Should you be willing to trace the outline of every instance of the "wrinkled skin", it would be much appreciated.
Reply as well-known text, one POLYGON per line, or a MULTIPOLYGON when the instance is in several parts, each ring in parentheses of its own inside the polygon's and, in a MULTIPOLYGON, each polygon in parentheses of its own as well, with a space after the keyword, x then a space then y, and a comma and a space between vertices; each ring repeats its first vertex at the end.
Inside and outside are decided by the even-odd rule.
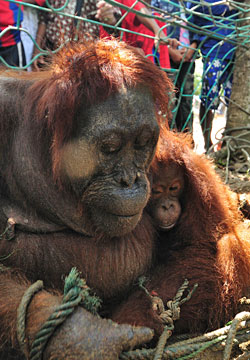
POLYGON ((81 112, 78 116, 80 129, 76 129, 77 136, 62 149, 61 170, 66 181, 69 181, 77 197, 82 199, 82 204, 86 210, 86 217, 84 227, 90 234, 93 230, 115 236, 123 235, 130 232, 138 222, 142 214, 143 209, 148 201, 149 187, 146 171, 152 159, 152 154, 158 138, 159 131, 156 121, 152 121, 154 117, 152 106, 145 107, 145 102, 152 103, 149 94, 143 91, 140 93, 130 90, 123 93, 110 97, 106 102, 88 110, 85 117, 90 119, 88 127, 81 127, 81 112), (87 149, 91 149, 92 157, 88 156, 87 149))
POLYGON ((119 325, 109 320, 101 319, 94 316, 84 310, 79 307, 65 323, 63 327, 58 329, 57 333, 53 337, 47 347, 43 359, 60 359, 69 358, 75 360, 84 358, 89 359, 104 359, 102 360, 117 359, 118 354, 123 351, 127 351, 133 348, 142 342, 148 342, 152 337, 153 331, 148 328, 132 327, 128 325, 119 325), (74 343, 69 343, 69 334, 71 334, 71 338, 74 343))
POLYGON ((27 310, 25 335, 29 351, 37 332, 61 302, 65 278, 73 266, 77 268, 93 292, 102 299, 101 317, 94 316, 81 307, 77 308, 55 332, 48 342, 43 359, 117 359, 123 350, 140 346, 152 338, 153 330, 118 325, 103 318, 109 318, 113 307, 131 294, 137 286, 138 277, 148 274, 153 264, 155 252, 155 236, 153 224, 149 216, 144 210, 150 195, 150 186, 147 174, 155 149, 159 133, 159 128, 156 113, 167 108, 167 90, 171 88, 164 73, 126 44, 100 41, 92 44, 69 45, 68 49, 58 55, 48 72, 0 78, 0 233, 5 235, 0 240, 0 265, 6 267, 0 273, 0 328, 5 329, 0 335, 0 359, 12 358, 18 360, 23 358, 17 339, 17 310, 24 293, 30 285, 38 279, 44 281, 44 289, 33 296, 27 310), (9 218, 13 225, 10 231, 4 231, 9 218))
MULTIPOLYGON (((47 177, 43 157, 48 156, 42 144, 37 143, 37 138, 32 136, 32 124, 26 124, 19 127, 13 147, 14 154, 13 165, 15 173, 8 178, 10 197, 16 199, 15 206, 33 208, 46 214, 46 219, 60 228, 65 223, 76 231, 90 235, 98 233, 119 236, 130 232, 138 222, 149 197, 149 184, 146 173, 152 158, 159 131, 155 118, 150 97, 145 91, 138 92, 133 90, 111 96, 104 104, 100 104, 90 110, 79 109, 77 116, 78 126, 72 139, 61 148, 60 170, 62 181, 73 190, 74 197, 72 202, 72 194, 65 193, 63 199, 51 179, 47 177), (37 191, 37 186, 47 186, 46 193, 37 191), (80 205, 74 200, 80 198, 80 205), (24 147, 23 136, 27 139, 24 147), (79 205, 84 210, 79 213, 79 205), (26 193, 33 195, 27 198, 26 193)), ((49 225, 43 223, 41 218, 32 225, 33 213, 28 224, 21 224, 23 228, 35 231, 48 231, 49 225)), ((6 208, 7 217, 13 214, 6 208)))
POLYGON ((153 218, 156 225, 158 229, 167 231, 175 226, 181 214, 181 206, 180 199, 183 192, 184 186, 184 175, 183 171, 180 166, 173 163, 163 170, 158 176, 153 176, 152 192, 148 206, 149 211, 153 218))
MULTIPOLYGON (((69 187, 74 195, 69 198, 66 192, 63 197, 56 190, 52 181, 43 169, 44 160, 38 161, 41 154, 46 155, 45 149, 39 148, 39 143, 35 146, 36 141, 28 124, 22 122, 16 130, 16 136, 12 144, 13 162, 7 176, 9 197, 13 200, 3 199, 2 203, 5 216, 13 216, 21 231, 50 231, 61 230, 61 245, 56 249, 56 240, 49 249, 41 247, 42 236, 29 235, 31 247, 34 240, 37 244, 32 253, 31 261, 27 260, 23 236, 17 234, 13 242, 2 242, 1 253, 15 253, 4 264, 8 266, 20 266, 28 269, 30 281, 36 280, 35 274, 45 267, 38 277, 48 283, 57 275, 55 283, 62 284, 62 273, 65 274, 75 265, 89 281, 91 287, 104 298, 128 291, 134 281, 150 267, 152 255, 153 243, 145 243, 142 257, 135 264, 130 260, 131 254, 126 250, 127 255, 118 261, 118 267, 112 263, 119 254, 118 248, 125 246, 125 240, 117 239, 117 246, 112 248, 105 238, 107 234, 115 236, 123 236, 132 231, 139 221, 149 196, 149 183, 146 173, 153 155, 158 136, 158 127, 152 111, 152 100, 146 91, 129 90, 116 94, 92 109, 80 110, 77 115, 78 127, 69 142, 62 147, 59 167, 63 186, 69 187), (68 261, 66 252, 60 251, 71 237, 62 235, 66 224, 79 233, 78 249, 68 261), (92 252, 97 257, 98 248, 87 245, 93 241, 90 235, 99 233, 104 244, 99 245, 100 254, 110 254, 105 262, 98 262, 101 279, 94 275, 92 252), (54 264, 53 257, 46 266, 41 262, 43 258, 49 259, 51 251, 56 251, 61 264, 61 270, 57 273, 53 265, 55 273, 48 277, 50 264, 54 264), (106 281, 102 276, 109 261, 111 272, 106 281), (110 282, 112 274, 125 274, 110 282), (29 217, 25 209, 36 208, 37 212, 33 211, 29 217), (80 199, 80 203, 73 203, 74 198, 80 199), (44 255, 39 257, 38 247, 44 255), (21 265, 22 260, 26 257, 25 264, 21 265), (83 211, 76 211, 80 205, 83 211), (26 142, 21 141, 25 135, 26 142)), ((115 359, 122 350, 133 345, 138 345, 151 339, 152 331, 146 329, 134 330, 130 326, 120 327, 100 319, 94 319, 90 327, 88 317, 95 318, 82 310, 81 315, 73 315, 61 328, 56 337, 52 339, 44 358, 48 360, 66 349, 71 359, 86 358, 115 359)), ((39 315, 40 302, 37 307, 39 322, 37 330, 46 319, 39 315)), ((72 250, 75 241, 72 236, 72 250)), ((5 288, 1 279, 1 287, 5 288)), ((48 314, 51 312, 48 304, 48 314)), ((31 339, 35 335, 31 332, 31 339)))

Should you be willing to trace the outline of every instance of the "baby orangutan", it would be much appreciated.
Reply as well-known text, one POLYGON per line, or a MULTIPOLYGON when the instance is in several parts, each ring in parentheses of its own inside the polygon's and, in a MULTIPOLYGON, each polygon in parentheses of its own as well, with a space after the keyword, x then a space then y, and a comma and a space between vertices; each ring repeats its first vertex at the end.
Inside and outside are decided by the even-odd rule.
MULTIPOLYGON (((180 319, 175 319, 174 326, 174 333, 202 333, 213 330, 224 325, 236 315, 238 308, 238 299, 243 296, 250 285, 250 251, 249 228, 245 227, 236 201, 232 198, 230 190, 221 180, 214 170, 212 163, 206 158, 195 153, 192 149, 191 139, 186 135, 169 131, 162 131, 158 144, 154 160, 151 165, 152 189, 151 199, 147 207, 157 229, 157 244, 156 265, 149 274, 144 287, 135 292, 113 311, 112 318, 115 322, 146 326, 154 330, 155 338, 161 335, 165 325, 162 311, 157 309, 153 306, 152 297, 156 296, 162 300, 164 306, 168 306, 168 302, 175 298, 177 292, 187 278, 189 284, 189 290, 197 288, 189 300, 181 305, 180 319)), ((188 291, 184 291, 184 297, 188 296, 188 291)))
POLYGON ((181 209, 180 198, 183 192, 184 186, 184 175, 183 170, 178 164, 172 163, 166 168, 162 168, 158 175, 154 174, 152 176, 152 189, 151 196, 148 207, 149 212, 154 220, 155 224, 158 229, 165 230, 169 230, 175 226, 181 214, 181 209))

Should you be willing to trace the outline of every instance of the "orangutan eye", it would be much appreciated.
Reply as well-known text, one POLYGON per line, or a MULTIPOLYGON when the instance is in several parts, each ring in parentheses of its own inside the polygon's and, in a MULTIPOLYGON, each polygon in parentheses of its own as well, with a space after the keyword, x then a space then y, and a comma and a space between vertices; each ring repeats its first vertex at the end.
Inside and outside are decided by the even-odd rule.
POLYGON ((134 142, 135 149, 141 149, 145 147, 150 142, 153 137, 153 133, 146 129, 144 130, 143 130, 141 134, 135 139, 135 144, 134 142))
POLYGON ((117 146, 113 144, 106 144, 102 145, 102 152, 107 154, 110 153, 114 153, 119 151, 120 147, 117 146))
POLYGON ((120 137, 116 135, 110 135, 110 137, 102 141, 101 150, 103 153, 107 154, 116 153, 121 149, 121 145, 122 145, 120 137))
POLYGON ((168 189, 171 191, 175 191, 178 190, 178 186, 172 186, 168 189))
POLYGON ((174 192, 179 192, 181 188, 181 184, 178 182, 177 182, 173 184, 169 187, 169 191, 174 192))
POLYGON ((160 191, 152 189, 152 193, 155 194, 157 194, 162 193, 160 191))
POLYGON ((152 188, 152 194, 155 195, 161 194, 163 191, 163 189, 158 187, 156 188, 152 188))

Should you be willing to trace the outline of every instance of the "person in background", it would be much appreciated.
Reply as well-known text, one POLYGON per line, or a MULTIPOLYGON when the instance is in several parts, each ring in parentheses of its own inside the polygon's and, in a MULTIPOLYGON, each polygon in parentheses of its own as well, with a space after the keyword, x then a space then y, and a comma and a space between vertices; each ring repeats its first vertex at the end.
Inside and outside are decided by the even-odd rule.
POLYGON ((203 65, 202 88, 200 98, 201 99, 199 115, 205 142, 205 151, 212 145, 211 138, 211 131, 214 115, 214 111, 218 108, 220 101, 220 93, 222 88, 224 88, 224 97, 227 104, 230 98, 233 78, 233 61, 235 53, 235 45, 227 40, 234 40, 235 30, 235 21, 237 18, 237 14, 236 10, 231 10, 227 4, 220 4, 215 0, 207 0, 206 5, 202 2, 198 0, 196 3, 192 3, 190 8, 195 7, 196 13, 192 15, 191 22, 202 29, 203 28, 204 32, 195 34, 194 39, 199 47, 202 54, 203 65), (211 32, 208 35, 205 30, 211 32))
POLYGON ((178 40, 182 44, 176 48, 169 48, 169 51, 171 68, 178 70, 175 80, 175 85, 177 90, 176 95, 176 103, 175 126, 178 131, 188 130, 191 131, 193 118, 192 108, 193 104, 194 78, 195 62, 193 61, 193 57, 197 44, 196 40, 193 40, 193 34, 191 33, 183 27, 175 23, 176 20, 173 15, 176 14, 182 19, 178 24, 186 26, 185 9, 178 0, 169 1, 161 0, 151 0, 151 6, 155 7, 168 13, 168 15, 162 14, 163 17, 170 21, 167 27, 167 32, 169 36, 178 40))
MULTIPOLYGON (((72 38, 72 34, 79 32, 79 34, 85 34, 87 38, 89 36, 99 38, 99 24, 92 23, 85 21, 77 20, 73 18, 60 15, 55 12, 49 12, 39 11, 39 20, 36 41, 38 46, 43 49, 50 50, 54 50, 60 46, 60 44, 72 38)), ((98 17, 102 15, 105 11, 105 17, 112 17, 115 9, 105 2, 104 3, 97 15, 97 10, 98 2, 95 0, 70 0, 66 6, 61 10, 65 13, 79 16, 93 20, 98 21, 98 17)), ((43 56, 39 56, 34 62, 32 66, 34 70, 38 70, 45 64, 45 60, 43 56)), ((65 0, 50 0, 50 6, 56 9, 65 5, 65 0)), ((36 46, 33 53, 33 57, 39 53, 39 50, 36 46)))
MULTIPOLYGON (((30 36, 28 35, 31 35, 33 39, 36 39, 36 35, 38 26, 38 13, 37 9, 32 7, 26 6, 24 6, 22 28, 28 31, 28 33, 21 31, 21 38, 24 48, 27 66, 29 64, 32 58, 34 44, 30 36)), ((45 0, 25 0, 25 2, 31 4, 40 6, 44 6, 45 2, 45 0)), ((31 72, 31 66, 30 66, 26 69, 31 72)))
MULTIPOLYGON (((26 65, 26 61, 25 56, 23 45, 21 40, 20 31, 19 29, 11 29, 4 34, 0 38, 0 55, 5 61, 9 65, 13 66, 22 67, 26 65)), ((21 6, 20 23, 21 24, 23 17, 23 6, 11 2, 0 0, 0 34, 4 30, 9 26, 17 26, 19 6, 21 6)))
MULTIPOLYGON (((177 47, 179 43, 175 39, 167 38, 167 34, 164 22, 143 16, 144 15, 152 15, 151 10, 144 4, 140 2, 135 4, 134 0, 118 0, 119 3, 135 10, 141 14, 141 15, 134 13, 120 7, 121 16, 126 15, 118 26, 131 31, 130 32, 122 31, 119 34, 122 40, 137 48, 154 63, 164 69, 170 69, 169 52, 169 47, 177 47), (146 37, 138 34, 143 34, 155 37, 155 40, 146 37), (139 33, 135 35, 133 32, 139 33)), ((107 24, 115 25, 118 19, 117 16, 107 17, 105 13, 99 16, 100 21, 108 20, 107 24)), ((97 9, 101 9, 105 1, 100 1, 97 9)), ((104 33, 102 36, 108 35, 104 33)))

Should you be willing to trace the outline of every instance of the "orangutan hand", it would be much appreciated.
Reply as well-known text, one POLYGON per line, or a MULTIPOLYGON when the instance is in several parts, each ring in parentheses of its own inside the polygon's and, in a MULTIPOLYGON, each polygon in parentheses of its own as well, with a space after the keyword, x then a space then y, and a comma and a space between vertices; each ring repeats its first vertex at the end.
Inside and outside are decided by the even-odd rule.
POLYGON ((43 358, 44 360, 55 359, 85 360, 89 359, 102 360, 113 360, 118 359, 119 355, 122 351, 128 350, 138 346, 151 340, 153 336, 153 331, 144 327, 133 327, 129 325, 119 325, 110 320, 103 319, 90 313, 79 307, 74 312, 56 332, 52 337, 46 348, 43 358))

